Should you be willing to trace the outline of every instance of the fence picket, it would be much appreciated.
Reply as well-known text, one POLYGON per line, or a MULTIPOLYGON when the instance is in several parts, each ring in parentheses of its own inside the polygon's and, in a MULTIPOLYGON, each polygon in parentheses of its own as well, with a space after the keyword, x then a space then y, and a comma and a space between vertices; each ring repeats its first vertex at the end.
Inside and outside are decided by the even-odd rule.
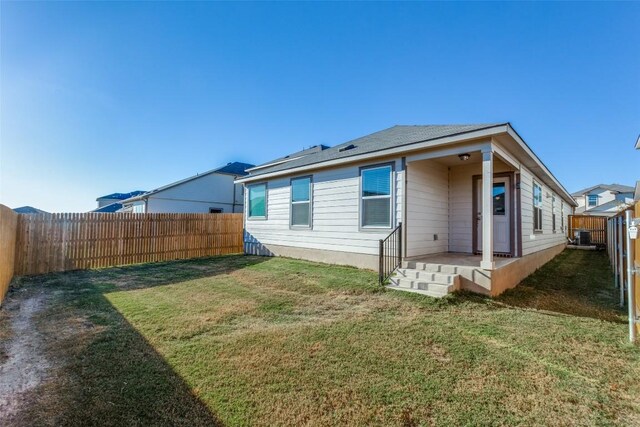
POLYGON ((242 214, 138 214, 124 213, 102 214, 91 213, 77 214, 62 214, 19 215, 17 223, 15 274, 20 275, 36 274, 77 269, 105 267, 127 264, 226 254, 242 253, 242 214))

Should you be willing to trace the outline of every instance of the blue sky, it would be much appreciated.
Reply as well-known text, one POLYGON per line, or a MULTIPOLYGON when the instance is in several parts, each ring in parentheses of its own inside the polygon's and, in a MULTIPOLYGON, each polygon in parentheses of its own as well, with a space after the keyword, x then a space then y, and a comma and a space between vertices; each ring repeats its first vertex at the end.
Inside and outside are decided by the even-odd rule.
POLYGON ((151 189, 234 160, 259 163, 318 143, 333 145, 397 124, 431 124, 509 121, 570 192, 599 182, 633 184, 640 176, 640 151, 632 150, 640 128, 640 3, 122 3, 0 3, 0 203, 15 207, 27 204, 50 211, 86 211, 95 207, 95 198, 106 193, 151 189))

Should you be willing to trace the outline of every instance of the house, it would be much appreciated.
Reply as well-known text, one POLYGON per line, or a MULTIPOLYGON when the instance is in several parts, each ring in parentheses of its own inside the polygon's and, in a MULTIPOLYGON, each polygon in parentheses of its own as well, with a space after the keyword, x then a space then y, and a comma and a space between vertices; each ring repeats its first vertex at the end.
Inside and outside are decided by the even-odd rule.
POLYGON ((578 205, 575 211, 576 214, 585 215, 608 216, 613 216, 620 212, 622 208, 633 201, 634 197, 634 187, 617 184, 599 184, 594 186, 583 189, 572 194, 578 205))
POLYGON ((169 184, 122 201, 123 206, 120 212, 159 213, 229 213, 242 212, 244 200, 242 185, 233 183, 235 179, 247 175, 246 170, 254 165, 238 162, 233 162, 221 167, 169 184))
MULTIPOLYGON (((100 208, 117 203, 121 202, 123 200, 145 193, 145 191, 138 190, 126 193, 114 193, 97 198, 96 200, 98 204, 97 209, 92 212, 98 212, 100 208)), ((110 210, 106 210, 105 212, 110 212, 110 210)))
POLYGON ((509 123, 475 125, 396 126, 332 147, 271 162, 250 169, 248 175, 235 181, 245 185, 245 253, 264 255, 279 255, 372 269, 382 272, 387 270, 389 250, 381 258, 381 239, 393 239, 403 265, 391 280, 394 287, 438 296, 459 288, 495 295, 514 285, 566 248, 565 227, 576 202, 509 123))
POLYGON ((14 212, 21 214, 48 214, 48 212, 35 208, 31 206, 24 206, 13 209, 14 212))

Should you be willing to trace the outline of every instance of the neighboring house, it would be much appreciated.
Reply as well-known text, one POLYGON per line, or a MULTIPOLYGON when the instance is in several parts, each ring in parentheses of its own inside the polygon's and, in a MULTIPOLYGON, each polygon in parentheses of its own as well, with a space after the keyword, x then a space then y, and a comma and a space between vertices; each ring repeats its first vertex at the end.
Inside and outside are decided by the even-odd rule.
POLYGON ((145 191, 138 190, 126 193, 114 193, 104 196, 97 198, 96 200, 98 203, 98 209, 94 210, 94 212, 97 212, 99 208, 119 202, 145 193, 145 191))
POLYGON ((244 200, 242 185, 233 183, 235 179, 246 175, 245 170, 253 166, 247 163, 233 162, 221 167, 167 185, 122 201, 123 206, 120 211, 125 212, 154 213, 225 213, 242 212, 244 200))
POLYGON ((249 175, 236 181, 246 186, 245 251, 253 254, 280 255, 379 270, 380 243, 402 223, 402 256, 406 269, 399 270, 405 279, 392 282, 400 287, 432 295, 440 295, 460 287, 492 295, 496 295, 517 283, 563 250, 566 244, 565 230, 568 215, 577 203, 508 123, 478 125, 397 126, 329 148, 268 163, 249 170, 249 175))
POLYGON ((115 203, 108 204, 98 208, 91 211, 89 212, 100 213, 111 213, 118 212, 123 208, 123 204, 120 202, 113 202, 115 203))
POLYGON ((13 208, 14 212, 22 214, 44 214, 48 213, 48 212, 35 208, 31 206, 23 206, 14 209, 13 208))
POLYGON ((600 184, 572 193, 572 195, 578 204, 575 213, 581 215, 610 216, 616 215, 625 206, 633 201, 634 197, 634 187, 617 184, 600 184))

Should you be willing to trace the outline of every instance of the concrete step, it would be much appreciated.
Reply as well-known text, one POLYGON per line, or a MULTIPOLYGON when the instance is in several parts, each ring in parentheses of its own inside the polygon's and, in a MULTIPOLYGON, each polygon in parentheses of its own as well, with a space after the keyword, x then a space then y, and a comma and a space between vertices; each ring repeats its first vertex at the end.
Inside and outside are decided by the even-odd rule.
POLYGON ((415 292, 438 298, 460 289, 460 276, 456 274, 448 274, 432 273, 423 271, 406 269, 404 268, 397 271, 390 279, 390 284, 388 288, 392 289, 415 292))
POLYGON ((410 269, 404 268, 396 270, 395 277, 401 278, 405 278, 439 284, 449 285, 454 283, 455 278, 459 275, 453 274, 448 274, 423 270, 410 269))
POLYGON ((436 273, 453 274, 458 274, 461 267, 453 265, 440 264, 419 262, 417 261, 404 261, 401 267, 404 269, 409 269, 436 273))

